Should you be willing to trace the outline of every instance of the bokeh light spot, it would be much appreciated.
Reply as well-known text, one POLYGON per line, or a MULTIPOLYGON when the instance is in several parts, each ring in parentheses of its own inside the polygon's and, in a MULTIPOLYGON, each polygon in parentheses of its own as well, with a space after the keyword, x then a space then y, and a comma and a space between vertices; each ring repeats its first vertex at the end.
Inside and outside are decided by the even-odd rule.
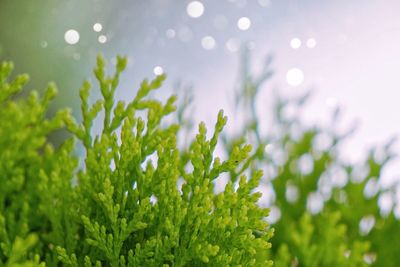
POLYGON ((303 71, 298 68, 291 68, 291 69, 287 71, 286 76, 287 83, 292 86, 297 86, 303 83, 304 79, 304 75, 303 71))
POLYGON ((300 39, 298 38, 293 38, 292 40, 291 38, 290 45, 293 49, 297 49, 300 48, 302 43, 300 39))
POLYGON ((100 32, 102 29, 103 28, 101 24, 99 23, 95 23, 93 26, 93 30, 96 32, 100 32))
POLYGON ((187 9, 186 10, 188 15, 193 18, 198 18, 203 15, 204 11, 204 6, 201 2, 197 1, 192 1, 187 5, 187 9))
POLYGON ((67 30, 64 35, 64 38, 67 43, 71 45, 77 44, 79 41, 80 37, 79 32, 73 29, 69 29, 71 30, 67 30))
POLYGON ((206 50, 211 50, 215 48, 216 44, 216 43, 215 39, 211 36, 206 36, 202 38, 201 43, 202 47, 206 50))
POLYGON ((40 45, 42 48, 46 48, 48 46, 48 42, 46 41, 41 41, 40 45))
POLYGON ((309 48, 314 48, 316 45, 316 40, 313 38, 309 38, 306 43, 306 46, 309 48))
POLYGON ((107 42, 107 37, 104 35, 100 35, 98 38, 98 42, 103 44, 107 42))
POLYGON ((163 68, 160 66, 156 66, 155 68, 154 66, 153 72, 154 74, 158 76, 158 75, 162 75, 164 72, 163 68))
POLYGON ((239 29, 244 31, 249 29, 251 25, 251 22, 249 18, 247 17, 241 17, 237 22, 237 26, 239 29))
POLYGON ((226 48, 228 51, 234 53, 232 52, 237 52, 240 48, 240 40, 236 38, 233 38, 229 39, 226 43, 226 48))

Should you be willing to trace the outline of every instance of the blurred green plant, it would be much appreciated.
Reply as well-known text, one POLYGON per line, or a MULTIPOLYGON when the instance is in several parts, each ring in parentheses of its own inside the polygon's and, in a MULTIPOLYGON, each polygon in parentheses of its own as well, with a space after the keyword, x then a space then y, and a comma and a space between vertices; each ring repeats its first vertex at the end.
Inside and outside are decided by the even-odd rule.
MULTIPOLYGON (((263 72, 257 77, 250 72, 250 58, 247 50, 243 55, 241 74, 235 100, 236 114, 240 114, 243 119, 240 133, 223 137, 225 149, 230 154, 234 147, 250 140, 256 150, 242 166, 251 172, 260 169, 266 170, 266 177, 261 182, 264 189, 269 188, 274 195, 270 202, 272 225, 275 229, 275 234, 271 241, 272 245, 271 256, 277 266, 397 266, 398 262, 397 248, 400 244, 396 237, 400 235, 400 224, 392 210, 378 204, 384 199, 389 202, 394 202, 397 186, 395 182, 390 188, 382 188, 378 183, 385 165, 394 157, 391 149, 394 139, 381 147, 371 149, 364 161, 351 165, 340 157, 341 144, 353 133, 354 128, 343 134, 337 131, 340 117, 339 107, 333 112, 330 127, 308 126, 302 121, 299 115, 310 98, 310 93, 294 98, 276 97, 272 111, 272 123, 265 127, 260 127, 265 117, 257 113, 257 98, 261 89, 273 74, 270 67, 272 57, 267 58, 263 72), (271 131, 263 132, 260 128, 267 128, 271 131)), ((231 179, 235 180, 235 173, 231 172, 231 179)))
POLYGON ((126 59, 118 57, 115 74, 109 77, 104 73, 105 61, 99 56, 94 72, 103 98, 90 103, 90 83, 85 81, 80 91, 82 122, 78 124, 67 109, 58 111, 53 118, 45 118, 49 103, 56 94, 56 87, 51 83, 44 96, 40 97, 33 91, 28 98, 15 98, 29 78, 25 75, 17 76, 13 81, 7 81, 14 65, 4 62, 0 67, 0 266, 201 266, 209 264, 213 266, 268 266, 272 264, 267 253, 272 232, 265 220, 269 211, 256 205, 261 194, 252 190, 258 186, 262 171, 256 171, 248 179, 243 175, 235 178, 240 180, 239 187, 230 182, 221 193, 215 195, 213 181, 225 172, 235 172, 241 162, 246 161, 251 150, 249 145, 235 146, 228 158, 224 161, 214 156, 214 151, 227 119, 220 111, 212 137, 207 140, 205 124, 201 123, 197 135, 188 148, 181 150, 177 148, 177 136, 179 125, 160 126, 162 119, 175 111, 175 96, 170 97, 164 104, 147 96, 161 86, 165 76, 159 76, 151 82, 144 80, 134 99, 126 104, 121 101, 114 104, 114 95, 120 76, 126 65, 126 59), (58 148, 54 148, 47 138, 50 133, 65 126, 73 135, 58 148), (92 126, 95 119, 101 113, 104 120, 100 135, 92 134, 92 126), (82 142, 85 150, 84 156, 74 156, 75 140, 82 142))

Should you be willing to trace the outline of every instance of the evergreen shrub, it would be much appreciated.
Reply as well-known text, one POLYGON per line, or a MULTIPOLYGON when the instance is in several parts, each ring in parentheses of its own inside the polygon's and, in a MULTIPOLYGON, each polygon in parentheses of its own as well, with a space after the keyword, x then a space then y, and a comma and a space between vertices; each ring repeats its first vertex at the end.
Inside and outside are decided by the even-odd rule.
POLYGON ((263 172, 257 171, 248 177, 237 171, 237 184, 232 179, 221 193, 214 193, 214 180, 226 172, 235 172, 247 160, 252 149, 250 145, 236 145, 225 161, 217 157, 214 151, 221 133, 227 121, 222 111, 218 115, 213 134, 209 139, 203 122, 198 126, 198 134, 187 148, 177 148, 177 136, 180 128, 178 124, 161 125, 164 118, 175 111, 175 96, 171 97, 164 103, 150 97, 150 93, 160 87, 165 78, 163 74, 151 81, 143 80, 134 100, 127 103, 113 101, 120 76, 126 66, 126 59, 118 56, 115 75, 106 76, 104 59, 100 56, 94 71, 102 97, 94 102, 90 101, 91 83, 85 82, 80 90, 82 121, 77 123, 68 109, 59 110, 51 119, 47 117, 49 102, 57 95, 54 83, 49 85, 43 97, 32 91, 28 97, 17 98, 28 78, 25 74, 9 79, 13 65, 4 61, 0 67, 0 265, 5 266, 241 266, 271 266, 271 261, 267 252, 271 246, 269 242, 272 232, 265 219, 268 215, 268 209, 260 207, 256 204, 261 194, 255 191, 263 172), (49 134, 64 128, 71 132, 71 136, 56 149, 49 140, 49 134), (103 119, 101 134, 93 134, 92 124, 100 114, 103 119), (76 154, 76 142, 81 142, 84 148, 84 155, 76 154))

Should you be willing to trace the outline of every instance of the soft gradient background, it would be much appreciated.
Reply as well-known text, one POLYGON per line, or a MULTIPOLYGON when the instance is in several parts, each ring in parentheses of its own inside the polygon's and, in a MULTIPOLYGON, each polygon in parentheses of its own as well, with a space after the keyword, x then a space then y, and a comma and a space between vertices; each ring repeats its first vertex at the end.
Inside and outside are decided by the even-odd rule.
MULTIPOLYGON (((268 0, 199 0, 205 10, 193 18, 187 8, 192 1, 176 0, 123 0, 107 1, 103 0, 31 1, 0 0, 0 60, 14 60, 18 72, 29 72, 32 78, 30 88, 41 89, 50 80, 56 81, 60 89, 60 96, 56 102, 58 106, 72 105, 78 115, 77 100, 79 86, 84 78, 90 77, 96 54, 100 52, 111 60, 117 54, 127 55, 130 60, 129 67, 123 78, 118 98, 129 98, 133 96, 140 81, 146 77, 154 77, 154 72, 165 71, 169 76, 166 88, 173 88, 179 80, 185 87, 192 86, 195 97, 195 119, 211 122, 220 108, 224 108, 230 116, 230 123, 234 125, 235 120, 232 108, 233 92, 239 68, 241 46, 247 46, 252 52, 252 67, 255 73, 262 68, 264 58, 271 53, 274 57, 273 66, 275 74, 261 94, 259 99, 260 115, 268 111, 273 90, 289 96, 301 94, 310 89, 315 93, 311 103, 302 115, 307 122, 329 123, 327 119, 334 106, 341 105, 345 115, 343 129, 350 127, 357 121, 358 130, 352 139, 348 141, 344 151, 348 160, 354 161, 363 156, 368 148, 400 133, 400 28, 400 1, 356 0, 352 1, 268 0), (79 32, 79 42, 70 45, 64 34, 71 29, 79 32), (248 18, 252 25, 240 29, 237 23, 242 17, 248 18), (97 23, 101 24, 101 31, 97 32, 93 27, 97 23), (293 67, 297 69, 293 78, 290 71, 293 67)), ((389 182, 400 177, 399 161, 392 163, 384 173, 383 182, 389 182)), ((172 91, 164 90, 159 93, 166 96, 172 91)))

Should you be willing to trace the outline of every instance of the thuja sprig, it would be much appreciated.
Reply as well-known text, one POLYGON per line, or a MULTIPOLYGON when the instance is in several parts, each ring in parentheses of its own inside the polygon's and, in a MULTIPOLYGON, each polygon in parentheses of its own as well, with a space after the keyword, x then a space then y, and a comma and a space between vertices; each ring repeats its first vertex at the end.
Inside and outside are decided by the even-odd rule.
POLYGON ((127 103, 120 101, 114 104, 114 96, 120 76, 126 65, 126 58, 117 57, 116 74, 109 76, 104 73, 105 61, 99 56, 95 72, 102 98, 89 105, 91 85, 86 81, 80 90, 82 122, 78 124, 70 115, 63 118, 68 130, 83 143, 86 153, 84 169, 78 171, 77 186, 73 188, 72 205, 78 212, 70 215, 76 225, 75 235, 81 241, 68 248, 61 245, 57 248, 58 259, 66 265, 76 266, 82 264, 89 266, 106 264, 112 266, 195 266, 207 263, 220 266, 232 265, 253 266, 264 266, 272 264, 265 252, 270 246, 268 241, 272 233, 264 219, 269 211, 255 205, 261 193, 253 193, 263 173, 257 171, 248 179, 242 175, 237 187, 234 180, 228 183, 224 192, 215 195, 213 181, 224 172, 236 172, 240 175, 239 166, 244 166, 252 147, 244 144, 234 147, 227 160, 223 161, 214 156, 216 144, 227 120, 222 111, 218 115, 213 135, 209 141, 206 137, 206 128, 202 122, 199 126, 199 132, 187 151, 180 151, 177 146, 178 125, 161 126, 162 119, 176 109, 174 95, 164 103, 148 97, 152 91, 161 87, 165 75, 158 76, 152 81, 143 81, 134 99, 127 103), (103 125, 100 135, 93 137, 92 126, 99 113, 104 113, 103 125), (192 165, 193 171, 186 171, 185 165, 192 165), (182 188, 176 186, 181 179, 182 188), (144 113, 146 117, 137 116, 144 113))
POLYGON ((180 124, 164 125, 163 118, 175 111, 176 96, 172 96, 163 103, 151 97, 152 91, 160 88, 166 76, 161 75, 150 81, 144 80, 132 101, 115 103, 115 94, 121 74, 126 66, 126 59, 118 56, 115 74, 108 76, 105 72, 105 59, 99 55, 94 73, 97 79, 101 97, 91 103, 91 84, 86 80, 80 90, 82 120, 78 123, 68 110, 59 110, 53 118, 46 118, 49 104, 56 94, 56 87, 51 83, 42 98, 34 91, 27 98, 14 99, 27 80, 27 76, 17 76, 13 81, 7 82, 13 66, 6 62, 0 65, 0 187, 0 265, 11 266, 128 266, 202 266, 208 264, 214 266, 268 266, 272 264, 267 253, 272 232, 265 220, 269 211, 256 205, 261 193, 254 192, 263 174, 259 171, 252 171, 249 178, 243 175, 252 147, 243 143, 232 147, 232 151, 224 161, 215 155, 215 149, 227 120, 222 111, 218 115, 212 136, 207 139, 205 123, 200 123, 198 133, 189 148, 178 148, 180 124), (48 134, 65 126, 72 136, 55 149, 48 139, 48 134), (225 172, 237 173, 238 178, 228 182, 224 191, 216 195, 213 182, 225 172), (100 114, 104 115, 100 132, 92 129, 100 114), (75 152, 76 140, 82 143, 85 149, 84 154, 75 152), (84 164, 78 168, 79 158, 83 159, 84 164))

